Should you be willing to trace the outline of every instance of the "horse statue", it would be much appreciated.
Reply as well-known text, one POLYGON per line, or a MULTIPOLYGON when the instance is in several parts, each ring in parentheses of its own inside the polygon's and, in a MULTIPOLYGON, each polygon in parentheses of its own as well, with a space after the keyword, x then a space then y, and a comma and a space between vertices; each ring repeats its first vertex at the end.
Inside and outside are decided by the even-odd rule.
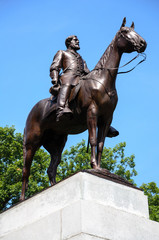
POLYGON ((44 113, 46 110, 46 106, 50 100, 49 98, 39 101, 33 108, 29 114, 24 131, 24 140, 23 144, 24 162, 22 178, 22 190, 20 200, 25 200, 25 191, 28 185, 28 180, 29 178, 31 165, 35 152, 42 146, 50 153, 51 157, 50 165, 47 171, 51 185, 56 183, 55 177, 56 177, 57 168, 61 160, 61 155, 66 142, 68 134, 76 134, 81 133, 88 129, 89 135, 89 140, 91 147, 91 167, 94 169, 100 169, 100 164, 105 138, 108 134, 109 128, 112 121, 113 115, 118 99, 116 88, 116 78, 118 71, 120 61, 123 53, 129 53, 136 51, 139 53, 143 52, 146 48, 146 41, 138 34, 134 30, 134 23, 132 23, 131 27, 126 27, 126 18, 124 18, 121 27, 97 64, 94 69, 80 80, 80 88, 75 98, 69 106, 73 112, 73 118, 69 119, 66 118, 60 121, 56 121, 56 111, 53 111, 48 117, 44 117, 44 113), (96 146, 97 148, 97 157, 96 154, 96 146))

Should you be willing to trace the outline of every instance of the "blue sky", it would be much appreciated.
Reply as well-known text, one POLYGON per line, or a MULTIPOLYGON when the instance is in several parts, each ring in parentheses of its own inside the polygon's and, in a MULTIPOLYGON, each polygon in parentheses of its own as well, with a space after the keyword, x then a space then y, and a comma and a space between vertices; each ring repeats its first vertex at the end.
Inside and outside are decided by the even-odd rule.
MULTIPOLYGON (((0 121, 0 127, 15 125, 17 132, 23 132, 27 116, 34 104, 40 100, 49 97, 49 89, 51 85, 51 80, 49 76, 49 68, 53 57, 59 49, 65 49, 64 42, 67 36, 74 34, 79 37, 81 49, 79 52, 86 61, 90 71, 94 67, 120 27, 123 17, 127 17, 127 26, 131 25, 133 20, 135 24, 135 30, 147 41, 148 45, 146 50, 147 60, 133 71, 127 74, 117 76, 117 88, 119 100, 114 115, 112 125, 119 130, 120 136, 113 139, 106 139, 105 146, 112 147, 121 142, 126 141, 127 145, 126 150, 127 155, 135 154, 136 170, 138 171, 138 175, 135 179, 138 185, 152 181, 155 181, 159 185, 159 159, 158 155, 159 143, 158 139, 159 131, 159 113, 158 109, 159 83, 158 45, 159 39, 159 3, 157 0, 109 1, 105 0, 77 1, 70 0, 64 1, 54 1, 49 0, 41 1, 29 0, 25 1, 15 0, 0 0, 0 110, 1 114, 0 121)), ((87 132, 79 135, 69 137, 66 146, 68 148, 84 139, 87 141, 87 132)), ((136 53, 123 55, 121 65, 125 63, 136 55, 136 53)), ((134 63, 124 70, 134 66, 134 63)))

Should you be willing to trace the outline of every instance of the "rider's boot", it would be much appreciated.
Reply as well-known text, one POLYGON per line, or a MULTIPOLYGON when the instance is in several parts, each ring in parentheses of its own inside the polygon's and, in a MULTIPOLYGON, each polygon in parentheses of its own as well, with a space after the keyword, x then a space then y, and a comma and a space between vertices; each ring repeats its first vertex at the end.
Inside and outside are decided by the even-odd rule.
POLYGON ((67 107, 69 106, 66 106, 66 102, 70 94, 71 90, 71 86, 69 85, 61 85, 60 91, 58 96, 56 110, 57 108, 57 114, 56 112, 57 118, 56 116, 56 121, 59 121, 61 117, 65 114, 70 115, 72 115, 72 111, 67 107))
POLYGON ((119 135, 119 133, 116 129, 111 126, 110 126, 107 136, 107 137, 111 137, 109 138, 115 137, 119 135))

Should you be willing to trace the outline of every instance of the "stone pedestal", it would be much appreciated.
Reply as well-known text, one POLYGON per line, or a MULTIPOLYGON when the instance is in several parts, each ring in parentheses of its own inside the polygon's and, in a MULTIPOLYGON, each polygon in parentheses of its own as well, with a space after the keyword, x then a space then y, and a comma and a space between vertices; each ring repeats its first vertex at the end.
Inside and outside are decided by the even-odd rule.
POLYGON ((159 240, 159 223, 149 220, 147 198, 142 191, 135 189, 83 172, 79 172, 73 176, 42 192, 29 199, 6 211, 0 215, 0 240, 74 240, 155 240, 159 240))

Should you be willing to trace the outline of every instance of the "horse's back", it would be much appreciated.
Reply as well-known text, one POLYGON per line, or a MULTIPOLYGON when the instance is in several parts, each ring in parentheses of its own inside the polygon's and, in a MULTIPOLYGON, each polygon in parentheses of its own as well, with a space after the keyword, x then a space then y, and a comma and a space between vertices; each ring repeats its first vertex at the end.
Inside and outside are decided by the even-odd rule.
POLYGON ((41 117, 43 114, 45 107, 45 106, 49 100, 49 98, 45 98, 47 99, 43 99, 36 103, 31 110, 28 116, 27 121, 31 118, 34 117, 34 118, 38 117, 42 118, 41 117))
POLYGON ((50 98, 45 98, 47 99, 43 99, 36 103, 31 110, 28 116, 26 121, 26 125, 25 127, 27 131, 33 130, 34 129, 41 125, 42 122, 44 118, 44 116, 48 110, 48 105, 50 101, 50 98))

